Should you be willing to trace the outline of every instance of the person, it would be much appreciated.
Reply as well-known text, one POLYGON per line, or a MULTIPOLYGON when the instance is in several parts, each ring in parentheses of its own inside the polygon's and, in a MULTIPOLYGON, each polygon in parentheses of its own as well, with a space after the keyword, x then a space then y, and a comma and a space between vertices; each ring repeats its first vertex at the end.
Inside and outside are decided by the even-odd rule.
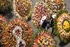
POLYGON ((46 18, 44 20, 42 24, 42 28, 46 28, 46 26, 48 30, 50 27, 50 16, 46 16, 46 18))
POLYGON ((52 34, 54 30, 53 26, 55 25, 53 25, 54 21, 52 20, 54 20, 52 16, 50 19, 50 27, 52 27, 52 34))
POLYGON ((53 26, 54 26, 53 23, 53 17, 49 16, 47 16, 45 20, 44 20, 42 24, 42 28, 44 28, 45 30, 45 28, 49 29, 51 26, 52 30, 52 34, 54 29, 53 26))

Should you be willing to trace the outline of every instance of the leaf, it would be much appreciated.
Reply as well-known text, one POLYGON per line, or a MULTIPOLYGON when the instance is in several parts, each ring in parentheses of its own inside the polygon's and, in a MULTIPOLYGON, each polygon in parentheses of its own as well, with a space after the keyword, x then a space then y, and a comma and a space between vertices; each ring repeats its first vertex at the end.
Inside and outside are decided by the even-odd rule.
POLYGON ((62 9, 58 11, 57 14, 58 15, 60 15, 64 13, 68 13, 69 12, 65 9, 62 9))

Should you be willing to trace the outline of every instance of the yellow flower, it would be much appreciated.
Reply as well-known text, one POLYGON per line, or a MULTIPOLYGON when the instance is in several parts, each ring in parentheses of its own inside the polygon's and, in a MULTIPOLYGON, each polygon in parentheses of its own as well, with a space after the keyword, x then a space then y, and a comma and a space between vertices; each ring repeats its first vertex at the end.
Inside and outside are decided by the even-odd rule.
POLYGON ((35 15, 38 16, 38 14, 35 15))
POLYGON ((43 39, 42 44, 45 44, 45 40, 44 41, 43 39))
POLYGON ((48 41, 44 44, 47 45, 48 45, 49 42, 48 41))
POLYGON ((40 43, 39 39, 38 42, 39 43, 40 43))
POLYGON ((68 21, 67 20, 63 22, 63 28, 65 29, 69 29, 70 27, 70 25, 68 21))
POLYGON ((52 46, 47 46, 50 47, 54 47, 52 46))
POLYGON ((41 39, 44 39, 46 37, 42 36, 41 35, 41 39))

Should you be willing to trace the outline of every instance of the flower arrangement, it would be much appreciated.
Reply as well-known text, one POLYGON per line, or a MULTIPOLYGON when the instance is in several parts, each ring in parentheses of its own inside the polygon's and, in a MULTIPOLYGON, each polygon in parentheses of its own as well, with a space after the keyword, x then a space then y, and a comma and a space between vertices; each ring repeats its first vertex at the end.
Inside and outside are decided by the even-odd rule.
POLYGON ((46 31, 47 30, 40 30, 36 33, 35 34, 33 37, 34 38, 33 41, 32 47, 56 47, 56 43, 52 36, 51 37, 51 33, 46 31))
POLYGON ((0 44, 2 44, 2 40, 1 42, 2 38, 2 36, 5 29, 7 25, 7 22, 5 17, 2 16, 4 15, 0 15, 0 44))
POLYGON ((37 2, 34 8, 32 16, 32 22, 35 27, 40 28, 41 27, 44 20, 50 16, 49 11, 47 5, 43 2, 37 2))
POLYGON ((13 2, 13 6, 14 12, 16 15, 17 16, 20 18, 24 17, 25 19, 29 19, 28 18, 30 15, 32 7, 32 4, 30 0, 14 0, 13 2))
POLYGON ((4 12, 8 10, 10 7, 11 9, 12 1, 10 0, 0 0, 0 12, 4 12))
POLYGON ((70 31, 69 33, 70 29, 70 18, 69 14, 65 13, 62 13, 64 14, 60 14, 62 15, 58 17, 57 22, 57 27, 59 34, 60 39, 64 41, 62 42, 68 42, 70 38, 70 31))
POLYGON ((2 38, 3 41, 2 42, 4 45, 4 47, 10 47, 10 46, 14 47, 18 47, 22 46, 25 47, 29 47, 29 43, 31 42, 32 33, 33 33, 31 28, 30 27, 30 26, 27 22, 22 19, 17 18, 17 19, 10 21, 9 25, 7 27, 4 31, 2 38))
POLYGON ((51 13, 52 15, 52 13, 56 13, 61 9, 65 9, 66 7, 64 0, 45 0, 46 4, 47 2, 47 6, 48 6, 51 13))

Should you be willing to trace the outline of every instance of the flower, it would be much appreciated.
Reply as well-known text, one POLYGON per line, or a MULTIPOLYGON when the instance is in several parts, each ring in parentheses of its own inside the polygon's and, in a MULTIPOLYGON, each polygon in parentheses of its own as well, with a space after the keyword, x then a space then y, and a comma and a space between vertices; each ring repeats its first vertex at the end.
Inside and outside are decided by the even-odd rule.
POLYGON ((68 29, 70 28, 70 24, 67 20, 63 22, 63 29, 67 30, 68 29))
POLYGON ((34 45, 33 46, 35 46, 35 45, 38 46, 43 47, 41 46, 46 47, 50 47, 48 46, 53 47, 54 46, 55 47, 55 43, 56 44, 52 36, 50 36, 52 35, 48 33, 50 32, 43 32, 45 31, 41 32, 42 33, 38 34, 38 37, 37 35, 34 41, 34 45))
POLYGON ((60 15, 57 20, 57 27, 59 34, 60 39, 65 41, 62 42, 68 42, 70 38, 70 34, 69 36, 70 30, 70 22, 69 24, 70 20, 70 17, 68 13, 64 13, 60 15))

